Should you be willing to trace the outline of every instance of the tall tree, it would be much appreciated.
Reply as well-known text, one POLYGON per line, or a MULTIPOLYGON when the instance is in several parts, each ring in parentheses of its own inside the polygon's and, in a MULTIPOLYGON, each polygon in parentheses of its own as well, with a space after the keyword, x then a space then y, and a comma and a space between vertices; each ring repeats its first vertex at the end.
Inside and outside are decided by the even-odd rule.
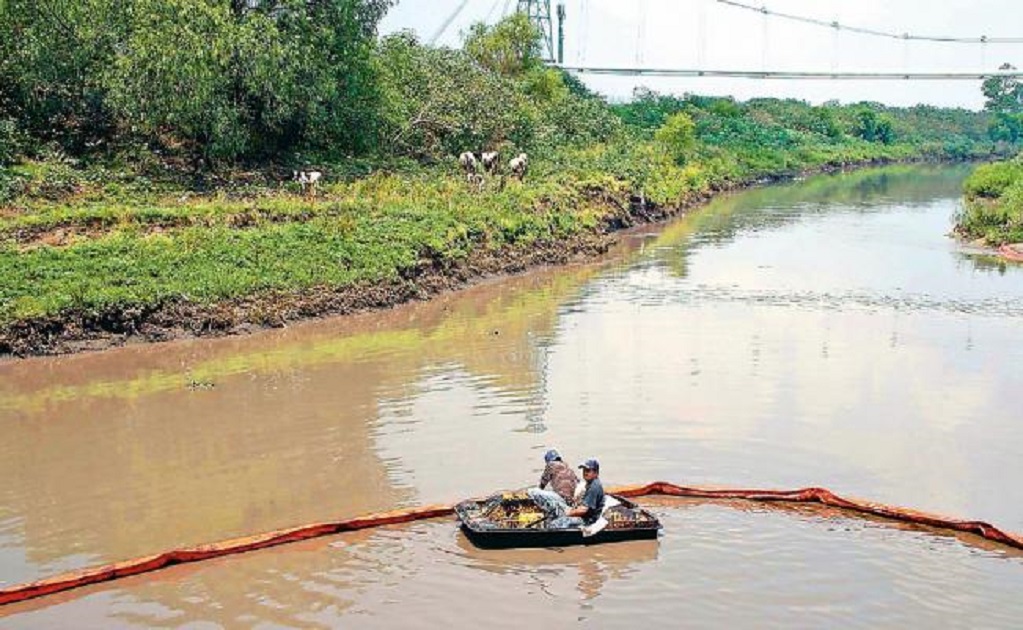
POLYGON ((380 93, 373 55, 376 25, 394 0, 6 0, 0 7, 0 104, 37 137, 59 139, 76 151, 120 128, 134 130, 169 147, 218 158, 275 155, 299 146, 350 153, 365 150, 375 142, 380 93))
POLYGON ((231 159, 241 156, 269 156, 301 146, 347 154, 365 151, 374 144, 379 96, 376 70, 371 58, 376 22, 392 2, 388 0, 248 0, 240 2, 210 2, 206 0, 138 0, 145 7, 113 64, 110 90, 120 113, 154 137, 175 136, 211 158, 231 159))
POLYGON ((481 65, 491 71, 507 77, 518 77, 543 65, 540 53, 540 33, 523 13, 516 13, 493 26, 480 22, 471 26, 465 39, 464 50, 481 65))
POLYGON ((102 72, 123 30, 124 21, 120 18, 124 2, 97 0, 6 0, 0 6, 0 106, 19 119, 24 128, 39 139, 59 141, 69 150, 78 150, 102 137, 110 130, 113 122, 105 105, 105 89, 102 83, 102 72))
MULTIPOLYGON (((990 77, 982 83, 982 92, 986 99, 985 108, 993 113, 1014 114, 1023 112, 1023 86, 1016 77, 990 77)), ((1017 69, 1009 63, 1003 63, 999 69, 1006 72, 1017 69)))
POLYGON ((383 109, 388 125, 387 150, 426 159, 439 159, 468 150, 478 151, 507 143, 521 147, 531 140, 538 115, 536 109, 515 87, 514 82, 480 65, 462 51, 421 46, 412 34, 405 32, 385 37, 379 46, 385 96, 383 109))

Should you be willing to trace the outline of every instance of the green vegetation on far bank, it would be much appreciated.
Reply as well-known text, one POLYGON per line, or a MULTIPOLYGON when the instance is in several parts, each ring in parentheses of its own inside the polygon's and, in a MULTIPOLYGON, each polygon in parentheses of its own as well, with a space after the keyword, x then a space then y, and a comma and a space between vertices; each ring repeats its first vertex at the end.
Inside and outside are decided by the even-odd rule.
POLYGON ((957 232, 965 238, 980 239, 992 246, 1023 242, 1023 159, 1016 158, 1008 161, 980 165, 970 176, 964 184, 965 201, 964 208, 957 221, 957 232))
MULTIPOLYGON (((469 30, 463 50, 428 47, 406 32, 378 39, 374 28, 388 0, 269 1, 257 3, 147 0, 148 13, 114 14, 92 0, 46 13, 21 0, 9 0, 0 15, 0 93, 0 354, 13 351, 13 337, 34 327, 61 336, 63 323, 125 312, 152 313, 169 304, 214 305, 243 298, 406 281, 413 284, 419 271, 452 268, 475 256, 554 245, 570 249, 597 234, 689 205, 721 189, 812 171, 891 161, 976 159, 1013 152, 1019 139, 993 134, 990 113, 924 106, 895 108, 874 103, 810 105, 801 101, 670 96, 639 89, 628 103, 610 104, 569 75, 543 66, 536 54, 536 34, 522 16, 469 30), (504 163, 520 150, 529 153, 530 170, 522 182, 505 173, 488 176, 481 188, 467 182, 454 157, 465 151, 498 150, 504 163), (289 177, 293 167, 324 170, 325 180, 314 195, 303 195, 289 177), (310 50, 329 50, 335 64, 305 57, 310 50), (169 38, 206 43, 192 47, 165 46, 169 38), (11 50, 7 34, 21 33, 24 45, 11 50)), ((256 312, 244 316, 255 324, 275 321, 256 312)))
MULTIPOLYGON (((964 183, 964 209, 957 218, 956 232, 962 237, 982 241, 988 245, 997 247, 1005 244, 1023 242, 1023 156, 1011 160, 979 166, 964 183)), ((982 89, 987 100, 985 109, 992 117, 989 127, 989 135, 993 140, 1008 141, 1014 146, 1023 136, 1023 85, 1015 77, 994 77, 985 80, 982 89)), ((1014 69, 1010 64, 1003 64, 1002 70, 1014 69)))

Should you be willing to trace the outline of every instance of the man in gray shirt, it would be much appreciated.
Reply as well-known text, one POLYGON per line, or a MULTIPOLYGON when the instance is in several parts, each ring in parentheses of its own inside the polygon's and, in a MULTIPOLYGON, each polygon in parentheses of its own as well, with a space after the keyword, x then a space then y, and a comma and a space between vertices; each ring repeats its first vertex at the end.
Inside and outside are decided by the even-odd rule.
POLYGON ((602 514, 605 503, 605 494, 599 476, 599 462, 591 457, 579 466, 583 471, 583 477, 586 483, 586 489, 578 505, 567 512, 567 517, 579 517, 585 525, 589 525, 595 522, 602 514))

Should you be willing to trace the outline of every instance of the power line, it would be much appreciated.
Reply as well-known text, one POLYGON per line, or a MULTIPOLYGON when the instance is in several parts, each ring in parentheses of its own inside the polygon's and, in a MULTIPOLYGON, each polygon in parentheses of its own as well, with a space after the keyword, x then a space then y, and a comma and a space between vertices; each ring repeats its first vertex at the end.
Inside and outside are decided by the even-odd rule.
POLYGON ((978 44, 1023 44, 1023 37, 950 37, 913 35, 907 32, 897 33, 840 24, 838 21, 828 21, 770 10, 765 6, 758 7, 733 0, 717 0, 719 3, 741 9, 757 12, 766 15, 794 21, 867 35, 907 41, 921 41, 945 43, 978 44))
POLYGON ((1019 78, 1023 77, 1023 71, 971 72, 872 72, 776 71, 736 70, 660 69, 656 68, 628 68, 565 66, 558 67, 566 71, 584 74, 620 76, 700 77, 717 77, 763 79, 808 80, 833 80, 837 79, 852 80, 980 80, 993 77, 1008 77, 1019 78))
POLYGON ((484 22, 489 23, 495 11, 500 4, 501 0, 494 0, 494 1, 485 18, 484 22))

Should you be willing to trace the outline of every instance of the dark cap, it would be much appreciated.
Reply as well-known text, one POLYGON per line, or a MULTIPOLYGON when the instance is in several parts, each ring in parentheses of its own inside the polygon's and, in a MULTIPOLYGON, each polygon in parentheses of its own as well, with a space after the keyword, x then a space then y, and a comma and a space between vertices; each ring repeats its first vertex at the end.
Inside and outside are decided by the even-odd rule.
POLYGON ((591 470, 599 473, 600 466, 598 461, 593 458, 587 460, 582 464, 577 467, 584 469, 591 470))
POLYGON ((544 458, 545 462, 549 463, 553 461, 560 460, 562 459, 559 453, 556 449, 550 449, 545 453, 544 458))

